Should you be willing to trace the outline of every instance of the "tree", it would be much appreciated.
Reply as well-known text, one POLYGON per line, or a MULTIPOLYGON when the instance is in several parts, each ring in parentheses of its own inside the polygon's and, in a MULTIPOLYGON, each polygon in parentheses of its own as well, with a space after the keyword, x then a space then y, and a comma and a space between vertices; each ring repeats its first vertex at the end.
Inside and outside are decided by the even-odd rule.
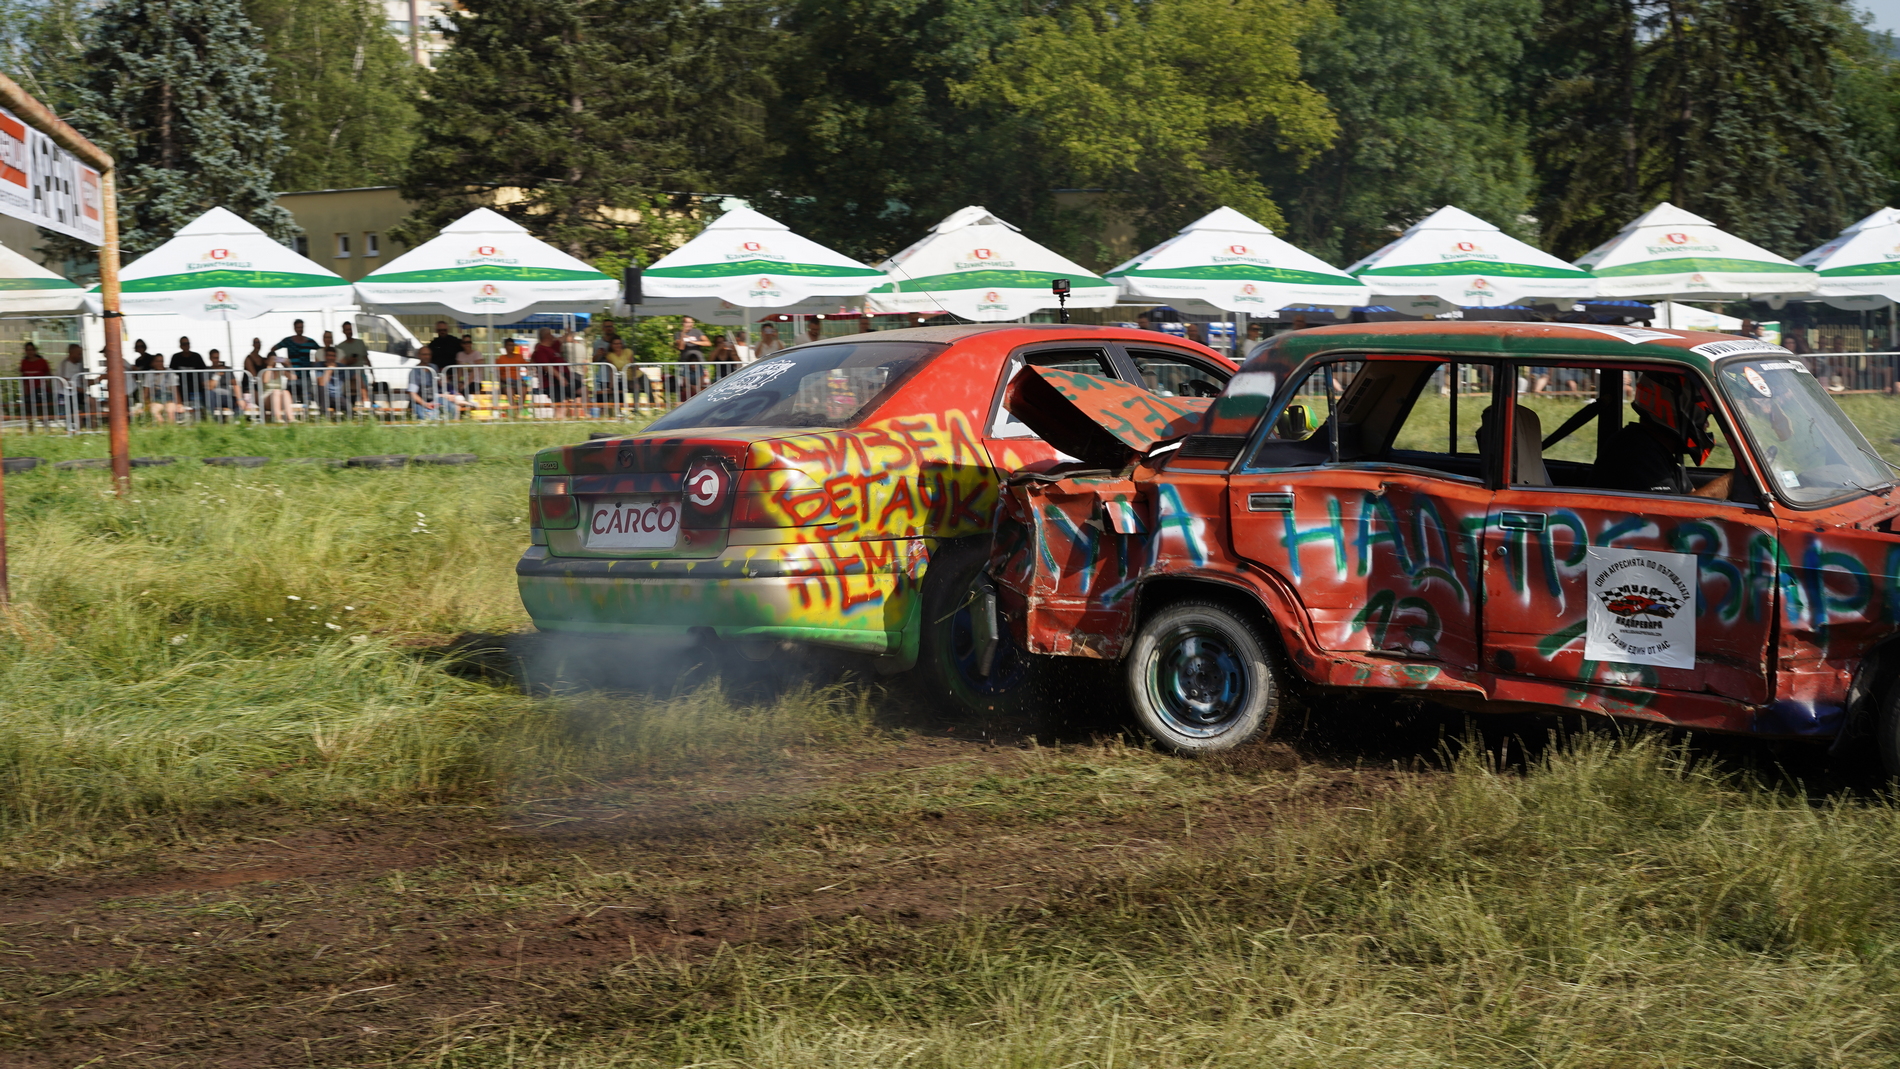
POLYGON ((1006 109, 1006 124, 1041 151, 1045 184, 1106 187, 1108 209, 1134 225, 1139 243, 1148 245, 1213 208, 1228 204, 1270 226, 1281 226, 1280 210, 1258 173, 1259 157, 1270 153, 1298 168, 1331 143, 1338 130, 1324 97, 1301 81, 1296 39, 1323 9, 1301 0, 1092 0, 1024 21, 1018 34, 955 90, 957 99, 1006 109))
POLYGON ((732 172, 738 158, 757 151, 763 77, 748 57, 760 49, 746 37, 764 32, 760 12, 744 3, 716 4, 702 0, 468 0, 453 17, 449 49, 426 82, 421 137, 401 184, 404 197, 421 205, 394 236, 413 245, 475 206, 490 206, 578 257, 599 261, 652 258, 672 244, 683 217, 732 172))
POLYGON ((1336 16, 1316 20, 1299 41, 1306 80, 1325 95, 1337 115, 1339 138, 1309 167, 1287 166, 1268 157, 1263 164, 1286 211, 1288 239, 1342 265, 1376 250, 1413 222, 1450 203, 1521 235, 1526 228, 1519 219, 1531 202, 1532 174, 1519 89, 1525 38, 1539 7, 1538 0, 1340 0, 1336 16))
POLYGON ((955 99, 952 87, 974 76, 996 46, 1016 35, 1023 0, 788 0, 777 22, 784 41, 774 66, 779 91, 767 105, 766 124, 774 139, 742 177, 742 189, 760 208, 801 232, 865 261, 884 257, 910 244, 952 210, 974 203, 982 203, 1021 226, 1046 206, 1049 180, 1032 172, 994 113, 979 103, 955 99))
POLYGON ((92 0, 0 0, 0 67, 45 105, 63 115, 71 106, 69 86, 78 80, 87 44, 84 34, 92 0))
POLYGON ((1878 80, 1892 76, 1870 57, 1865 34, 1834 0, 1550 0, 1545 9, 1539 58, 1546 76, 1537 103, 1538 215, 1548 243, 1562 255, 1578 255, 1610 236, 1633 215, 1663 199, 1708 217, 1728 230, 1783 254, 1796 255, 1834 235, 1845 222, 1877 206, 1888 188, 1869 161, 1864 137, 1882 137, 1881 101, 1861 100, 1859 126, 1844 106, 1843 86, 1879 94, 1878 80), (1858 47, 1864 65, 1856 72, 1851 52, 1858 47))
MULTIPOLYGON (((78 130, 117 158, 121 240, 128 259, 144 253, 170 238, 184 224, 213 207, 224 206, 287 244, 294 230, 290 213, 275 204, 271 176, 285 149, 278 106, 268 93, 269 77, 259 34, 245 17, 239 0, 114 0, 91 17, 82 81, 70 86, 74 107, 67 117, 78 130)), ((49 252, 77 261, 85 250, 63 247, 73 242, 43 231, 49 252)))
POLYGON ((418 72, 401 43, 385 30, 382 5, 372 0, 243 0, 249 17, 262 31, 269 60, 272 93, 281 106, 288 150, 276 170, 275 183, 279 191, 356 187, 395 183, 404 168, 416 137, 418 72))

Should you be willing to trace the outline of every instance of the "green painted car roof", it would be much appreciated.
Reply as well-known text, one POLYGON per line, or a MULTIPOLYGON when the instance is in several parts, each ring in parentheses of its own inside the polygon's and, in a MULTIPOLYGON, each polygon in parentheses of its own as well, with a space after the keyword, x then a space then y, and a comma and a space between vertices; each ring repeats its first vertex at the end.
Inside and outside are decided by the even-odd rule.
POLYGON ((1248 361, 1243 371, 1270 365, 1281 368, 1295 367, 1311 357, 1326 353, 1355 351, 1439 355, 1473 354, 1512 357, 1532 356, 1659 360, 1677 363, 1712 376, 1714 363, 1729 356, 1750 353, 1762 355, 1786 354, 1782 347, 1739 336, 1698 331, 1613 327, 1558 323, 1422 321, 1329 326, 1295 331, 1277 336, 1248 361))

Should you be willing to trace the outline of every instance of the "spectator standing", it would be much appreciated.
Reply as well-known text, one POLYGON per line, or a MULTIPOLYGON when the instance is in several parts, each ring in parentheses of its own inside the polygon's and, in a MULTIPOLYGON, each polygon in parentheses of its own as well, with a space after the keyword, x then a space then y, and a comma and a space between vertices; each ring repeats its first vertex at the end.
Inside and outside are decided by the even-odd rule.
POLYGON ((353 325, 349 322, 344 322, 341 328, 345 339, 335 346, 339 367, 354 368, 366 368, 370 366, 369 351, 367 344, 355 336, 353 325))
POLYGON ((288 366, 293 369, 305 369, 314 366, 314 355, 320 347, 318 342, 304 333, 305 325, 303 319, 293 321, 293 333, 281 340, 270 348, 269 353, 274 354, 283 349, 288 357, 288 366))
POLYGON ((86 417, 90 414, 89 395, 87 391, 86 370, 82 347, 77 344, 68 344, 66 357, 57 368, 56 374, 68 383, 70 403, 74 408, 73 417, 85 425, 86 417))
POLYGON ((449 325, 446 321, 439 321, 434 324, 435 336, 426 343, 430 355, 422 363, 432 363, 439 369, 453 366, 461 349, 461 339, 450 332, 449 325))
POLYGON ((537 341, 530 354, 529 362, 537 365, 544 389, 550 400, 558 407, 571 398, 571 384, 564 354, 552 331, 542 327, 537 333, 537 341))
POLYGON ((779 336, 779 331, 776 324, 768 322, 761 327, 761 336, 755 354, 755 359, 764 359, 774 355, 784 347, 779 336))
POLYGON ((23 398, 26 410, 24 414, 30 423, 34 418, 48 419, 53 415, 52 392, 46 380, 53 373, 47 361, 41 356, 35 343, 28 341, 23 346, 19 373, 23 378, 40 380, 24 382, 23 398))
POLYGON ((732 329, 729 333, 732 339, 739 363, 748 364, 754 361, 755 357, 753 350, 753 346, 749 344, 748 331, 742 327, 732 329))
POLYGON ((605 353, 611 349, 614 341, 621 340, 616 325, 612 320, 603 322, 600 336, 593 342, 594 358, 598 362, 605 353))
POLYGON ((179 351, 171 355, 169 366, 178 383, 181 411, 197 411, 203 409, 203 372, 208 366, 203 356, 192 350, 189 337, 179 337, 179 351))
POLYGON ((511 339, 504 343, 504 351, 497 359, 499 385, 505 397, 517 408, 524 408, 526 403, 526 374, 522 367, 528 363, 527 356, 521 353, 516 342, 511 339))
POLYGON ((682 317, 682 325, 674 340, 674 346, 679 355, 678 362, 686 367, 682 368, 683 379, 680 390, 679 400, 684 401, 697 393, 703 384, 706 349, 711 343, 692 316, 682 317))
POLYGON ((149 351, 147 344, 142 338, 134 341, 134 357, 132 371, 147 371, 154 370, 154 354, 149 351))
MULTIPOLYGON (((716 365, 727 365, 739 363, 739 356, 732 332, 729 330, 717 339, 707 358, 709 364, 716 365)), ((709 368, 709 373, 715 369, 709 368)), ((723 368, 718 370, 727 370, 723 368)))
POLYGON ((823 328, 822 318, 812 317, 807 320, 806 331, 807 342, 815 342, 821 340, 823 328))

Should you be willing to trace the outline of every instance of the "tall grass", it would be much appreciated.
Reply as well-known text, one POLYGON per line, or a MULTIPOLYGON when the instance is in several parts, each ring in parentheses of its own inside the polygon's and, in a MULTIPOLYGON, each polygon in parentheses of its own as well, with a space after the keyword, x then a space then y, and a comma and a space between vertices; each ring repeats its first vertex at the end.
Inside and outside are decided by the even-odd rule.
POLYGON ((575 1019, 599 1023, 519 1032, 505 1041, 448 1042, 434 1065, 595 1069, 673 1065, 773 1067, 1155 1066, 1393 1067, 1880 1066, 1900 1056, 1896 812, 1889 804, 1816 805, 1693 768, 1678 749, 1589 739, 1554 751, 1527 774, 1499 774, 1481 754, 1466 753, 1447 776, 1422 777, 1361 805, 1289 813, 1268 832, 1200 850, 1190 848, 1078 887, 1045 906, 917 930, 850 921, 790 950, 737 946, 700 965, 636 956, 604 990, 574 994, 575 1019))
POLYGON ((696 722, 736 747, 831 729, 841 697, 804 694, 762 709, 721 706, 716 692, 599 708, 604 699, 534 700, 507 684, 455 674, 428 651, 460 633, 526 630, 511 568, 527 540, 524 463, 384 471, 284 465, 238 471, 185 465, 139 470, 129 500, 113 499, 105 472, 35 472, 8 479, 13 608, 0 617, 0 841, 12 840, 12 862, 44 862, 29 843, 72 854, 169 833, 236 804, 320 805, 347 802, 390 802, 493 791, 513 778, 599 776, 695 749, 680 740, 696 722))

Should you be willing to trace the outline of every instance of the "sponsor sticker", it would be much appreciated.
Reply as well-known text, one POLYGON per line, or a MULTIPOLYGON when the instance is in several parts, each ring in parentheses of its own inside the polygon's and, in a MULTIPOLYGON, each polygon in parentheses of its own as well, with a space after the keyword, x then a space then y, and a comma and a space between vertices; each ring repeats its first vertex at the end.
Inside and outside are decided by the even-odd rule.
POLYGON ((793 363, 788 360, 768 360, 756 363, 716 383, 709 389, 702 392, 700 396, 715 400, 736 396, 768 385, 793 369, 793 363))
POLYGON ((1697 559, 1695 555, 1593 547, 1587 549, 1588 603, 1584 658, 1591 660, 1684 669, 1694 668, 1697 559))
POLYGON ((1792 355, 1790 351, 1782 346, 1755 339, 1741 339, 1732 341, 1708 342, 1691 347, 1691 351, 1711 359, 1747 353, 1771 353, 1785 356, 1792 355))
POLYGON ((1755 367, 1744 367, 1744 376, 1751 386, 1763 397, 1772 397, 1772 392, 1766 380, 1755 367))

